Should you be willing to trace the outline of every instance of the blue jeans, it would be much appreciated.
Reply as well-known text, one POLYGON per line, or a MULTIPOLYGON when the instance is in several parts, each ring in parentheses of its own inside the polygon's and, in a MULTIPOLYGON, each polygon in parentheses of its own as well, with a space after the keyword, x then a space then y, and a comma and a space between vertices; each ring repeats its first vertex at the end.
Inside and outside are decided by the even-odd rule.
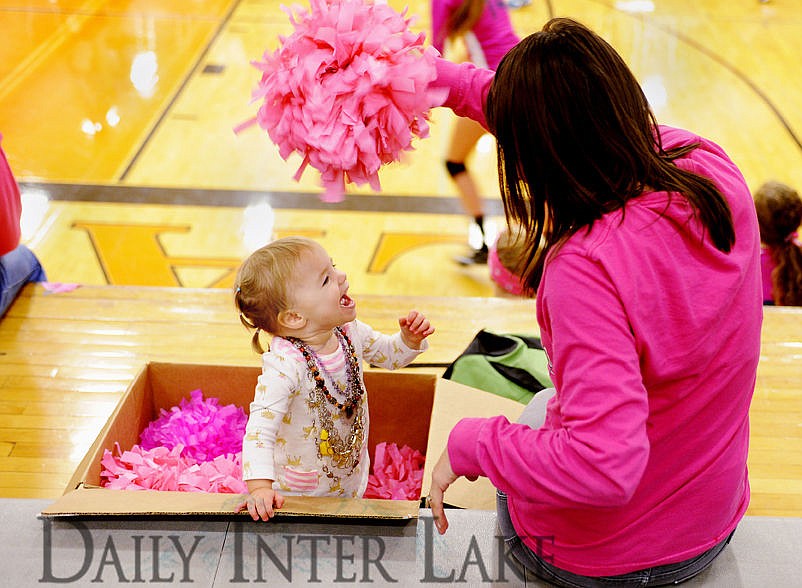
POLYGON ((38 282, 46 280, 46 275, 39 261, 33 252, 24 245, 20 245, 15 249, 0 258, 0 317, 2 317, 21 289, 27 282, 38 282))
POLYGON ((658 566, 616 576, 594 577, 577 575, 554 566, 540 557, 523 542, 514 529, 507 506, 507 497, 503 492, 497 491, 497 523, 506 545, 513 557, 527 570, 542 580, 559 587, 578 588, 614 587, 619 588, 664 586, 683 582, 692 578, 709 566, 728 544, 734 531, 725 540, 699 555, 682 562, 658 566))

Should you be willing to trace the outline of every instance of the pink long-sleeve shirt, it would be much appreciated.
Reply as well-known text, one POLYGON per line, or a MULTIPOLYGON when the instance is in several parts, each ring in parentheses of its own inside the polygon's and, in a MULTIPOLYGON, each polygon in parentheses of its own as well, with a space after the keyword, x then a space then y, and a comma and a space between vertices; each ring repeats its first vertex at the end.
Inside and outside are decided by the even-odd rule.
MULTIPOLYGON (((471 30, 477 41, 478 47, 469 46, 470 58, 474 63, 485 65, 494 71, 502 58, 512 46, 518 43, 520 39, 515 32, 506 6, 502 0, 487 0, 483 12, 471 30)), ((432 0, 431 5, 432 33, 432 44, 442 55, 448 36, 447 21, 451 14, 462 4, 463 0, 432 0)))
POLYGON ((764 304, 769 303, 774 304, 773 293, 772 271, 776 268, 776 264, 772 258, 770 250, 768 247, 762 246, 761 251, 761 269, 763 289, 763 298, 764 304))
MULTIPOLYGON (((486 476, 508 496, 511 519, 526 544, 559 567, 584 576, 613 575, 688 559, 721 542, 736 526, 750 502, 746 460, 749 434, 748 412, 756 378, 762 317, 758 224, 751 194, 740 172, 718 145, 680 129, 660 127, 665 149, 698 141, 700 146, 675 164, 712 179, 727 199, 735 221, 736 243, 729 254, 718 251, 682 196, 660 192, 645 193, 596 222, 590 232, 579 231, 547 260, 537 296, 537 318, 557 393, 548 405, 545 425, 537 430, 507 421, 504 417, 463 419, 451 431, 447 449, 456 474, 486 476)), ((445 105, 484 121, 482 104, 493 75, 465 64, 459 66, 440 63, 438 83, 452 88, 445 105)))
MULTIPOLYGON (((0 148, 0 256, 4 255, 19 246, 21 231, 20 225, 21 211, 21 200, 18 186, 1 145, 0 148)), ((0 145, 2 142, 2 134, 0 134, 0 145)))

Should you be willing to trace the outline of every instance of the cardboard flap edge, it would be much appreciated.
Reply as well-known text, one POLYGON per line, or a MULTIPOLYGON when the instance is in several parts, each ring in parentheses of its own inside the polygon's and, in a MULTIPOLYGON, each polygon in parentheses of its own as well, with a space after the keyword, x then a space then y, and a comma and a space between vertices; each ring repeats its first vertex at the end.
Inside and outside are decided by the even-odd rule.
MULTIPOLYGON (((213 516, 227 515, 233 517, 248 516, 247 511, 239 511, 238 507, 244 500, 244 495, 216 493, 112 490, 98 487, 82 485, 76 489, 63 495, 39 514, 43 517, 51 518, 90 516, 213 516)), ((357 519, 375 518, 401 520, 418 518, 419 501, 325 498, 286 496, 283 508, 278 511, 279 516, 303 517, 308 516, 357 519)))
MULTIPOLYGON (((502 415, 512 422, 517 420, 524 408, 524 404, 446 379, 437 380, 429 432, 422 488, 422 495, 426 497, 431 486, 431 473, 441 454, 446 448, 450 432, 460 419, 468 417, 492 417, 502 415), (453 409, 460 406, 458 411, 453 409)), ((496 510, 496 490, 487 478, 481 477, 473 483, 462 477, 460 478, 446 490, 445 503, 461 508, 480 510, 496 510)))

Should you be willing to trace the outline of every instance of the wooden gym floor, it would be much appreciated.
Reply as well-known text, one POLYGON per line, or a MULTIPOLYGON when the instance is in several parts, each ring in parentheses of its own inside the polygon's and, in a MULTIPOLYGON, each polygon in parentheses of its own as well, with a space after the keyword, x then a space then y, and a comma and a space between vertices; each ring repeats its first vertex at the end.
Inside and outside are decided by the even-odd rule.
MULTIPOLYGON (((41 258, 53 282, 204 287, 230 287, 235 266, 252 249, 276 234, 303 233, 319 238, 349 275, 354 293, 484 296, 493 292, 484 267, 460 268, 451 259, 464 251, 469 227, 442 163, 452 113, 436 109, 430 138, 418 142, 406 161, 382 170, 383 192, 354 189, 344 204, 321 205, 315 169, 308 168, 300 184, 291 180, 299 161, 282 162, 266 134, 254 127, 237 136, 231 129, 256 113, 249 95, 260 73, 249 64, 293 29, 278 0, 0 0, 0 131, 11 165, 24 187, 26 201, 25 238, 41 258)), ((774 178, 802 188, 802 78, 796 74, 802 49, 802 5, 791 0, 702 0, 691 3, 681 0, 534 0, 530 6, 511 12, 520 35, 536 30, 551 15, 571 15, 594 27, 619 49, 643 83, 660 122, 690 128, 719 142, 741 167, 751 187, 774 178)), ((494 221, 501 222, 493 143, 487 135, 470 163, 480 181, 494 221)), ((420 17, 414 27, 429 31, 428 3, 410 0, 409 13, 420 17)), ((391 5, 402 10, 407 2, 391 0, 391 5)))
MULTIPOLYGON (((322 204, 315 171, 309 168, 299 184, 291 179, 300 161, 283 162, 264 132, 253 128, 235 136, 233 128, 256 112, 249 95, 259 76, 249 62, 277 46, 278 35, 291 33, 290 21, 277 0, 0 0, 0 127, 4 148, 24 191, 24 239, 41 258, 51 281, 76 284, 229 288, 240 259, 275 235, 306 234, 319 239, 349 276, 354 295, 489 296, 493 291, 484 266, 461 268, 451 259, 465 250, 469 226, 442 163, 452 117, 447 110, 434 111, 430 138, 419 141, 404 162, 381 170, 382 190, 352 189, 343 204, 322 204)), ((802 79, 798 74, 802 43, 802 6, 794 0, 619 0, 537 0, 511 14, 521 36, 538 29, 549 16, 572 16, 595 28, 621 52, 641 81, 660 122, 689 128, 720 143, 740 166, 751 188, 771 178, 802 188, 802 79)), ((486 135, 469 163, 481 184, 494 225, 502 224, 493 141, 486 135)), ((419 17, 414 28, 429 31, 428 2, 389 0, 389 4, 419 17)), ((776 494, 801 494, 802 464, 797 456, 776 494)), ((799 416, 802 389, 771 404, 774 410, 799 416)), ((25 497, 24 475, 15 490, 2 483, 4 495, 25 497)), ((799 433, 785 431, 770 442, 780 452, 786 432, 798 447, 799 433)), ((24 415, 7 413, 0 421, 17 423, 24 415)), ((785 513, 801 516, 796 506, 785 513)), ((35 427, 47 427, 39 415, 35 427)), ((759 422, 765 433, 772 422, 759 422)))

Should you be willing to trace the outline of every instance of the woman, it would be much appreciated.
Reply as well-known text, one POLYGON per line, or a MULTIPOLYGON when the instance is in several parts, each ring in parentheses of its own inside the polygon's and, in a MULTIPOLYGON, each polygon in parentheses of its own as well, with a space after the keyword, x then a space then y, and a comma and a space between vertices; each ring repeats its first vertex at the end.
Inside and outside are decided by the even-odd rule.
MULTIPOLYGON (((602 38, 574 20, 558 18, 523 40, 506 55, 495 73, 466 64, 438 63, 438 85, 450 88, 445 105, 486 125, 497 138, 500 186, 508 221, 523 226, 529 246, 523 262, 523 282, 537 289, 537 318, 555 387, 545 409, 530 404, 517 424, 500 417, 463 419, 454 428, 433 473, 430 499, 439 532, 448 529, 442 495, 458 476, 487 476, 498 490, 498 524, 516 558, 539 577, 561 586, 650 586, 683 581, 697 574, 723 550, 750 500, 747 474, 748 410, 755 383, 762 316, 758 226, 751 194, 740 172, 718 145, 686 131, 658 126, 640 86, 620 56, 602 38)), ((540 392, 532 401, 545 404, 540 392)))
MULTIPOLYGON (((431 0, 432 44, 440 53, 444 53, 447 39, 453 42, 463 38, 471 63, 494 70, 507 51, 518 42, 519 38, 515 32, 506 7, 502 0, 431 0)), ((486 263, 488 258, 488 245, 485 233, 485 207, 477 185, 465 162, 486 130, 474 121, 467 118, 457 118, 454 123, 449 144, 445 156, 445 166, 456 187, 464 210, 478 227, 482 240, 480 247, 467 254, 457 257, 456 261, 462 265, 481 264, 486 263)))

